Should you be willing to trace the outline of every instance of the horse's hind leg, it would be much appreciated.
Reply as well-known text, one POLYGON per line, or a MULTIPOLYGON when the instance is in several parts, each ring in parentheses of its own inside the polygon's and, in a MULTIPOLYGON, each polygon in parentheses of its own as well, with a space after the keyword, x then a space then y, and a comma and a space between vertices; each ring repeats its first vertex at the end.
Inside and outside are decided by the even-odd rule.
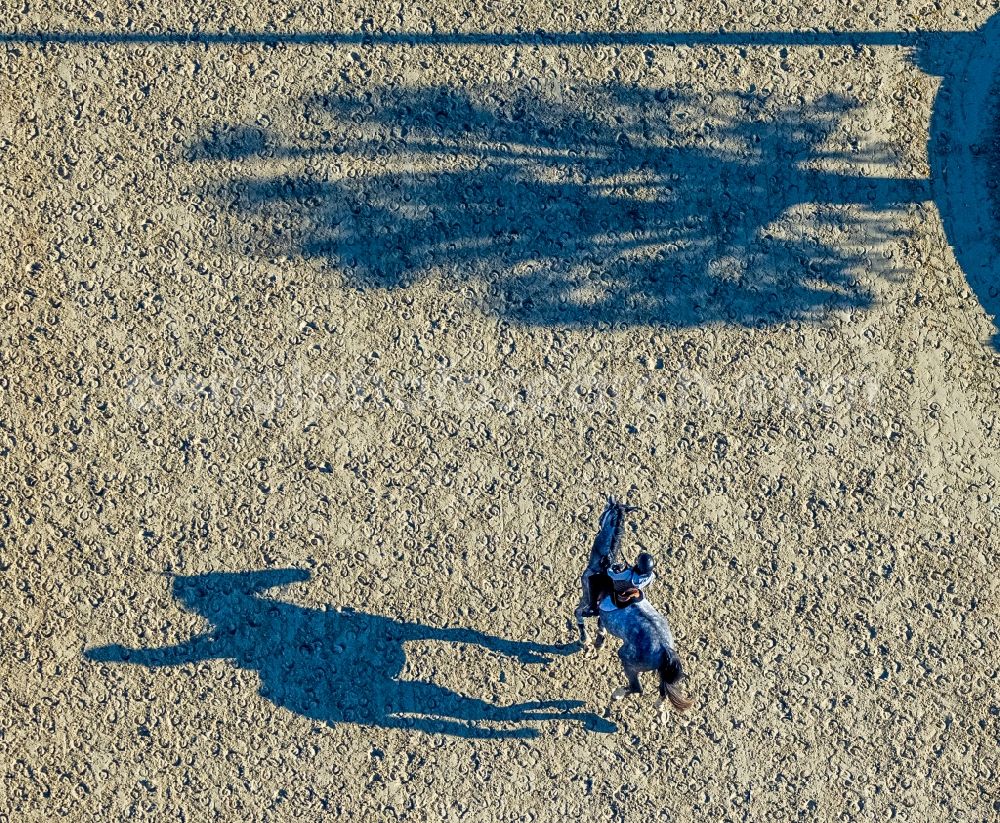
POLYGON ((668 696, 669 685, 666 679, 665 673, 661 667, 659 671, 659 690, 660 698, 656 707, 657 720, 662 725, 666 725, 668 721, 667 708, 670 702, 668 696))
POLYGON ((666 725, 668 722, 668 709, 669 701, 665 695, 665 691, 661 681, 660 698, 657 703, 656 708, 656 721, 661 725, 666 725))
POLYGON ((620 687, 613 692, 612 697, 613 700, 620 700, 632 694, 642 694, 642 688, 639 679, 639 670, 627 663, 623 660, 624 669, 628 683, 627 686, 620 687))

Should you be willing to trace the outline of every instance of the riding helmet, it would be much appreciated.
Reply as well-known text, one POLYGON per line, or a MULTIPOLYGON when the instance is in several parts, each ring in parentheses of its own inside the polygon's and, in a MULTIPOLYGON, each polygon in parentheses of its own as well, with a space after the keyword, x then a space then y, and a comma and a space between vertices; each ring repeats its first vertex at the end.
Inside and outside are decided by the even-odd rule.
POLYGON ((646 552, 643 552, 638 555, 634 568, 637 574, 644 576, 652 573, 654 568, 654 559, 652 555, 646 552))

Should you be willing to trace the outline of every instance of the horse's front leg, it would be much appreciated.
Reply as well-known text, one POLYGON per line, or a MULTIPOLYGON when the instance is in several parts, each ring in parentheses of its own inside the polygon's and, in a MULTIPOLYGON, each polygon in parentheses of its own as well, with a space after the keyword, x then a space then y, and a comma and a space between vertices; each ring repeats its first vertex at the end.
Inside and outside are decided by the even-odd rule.
POLYGON ((585 605, 582 602, 574 611, 574 617, 578 634, 580 647, 585 649, 587 645, 588 640, 584 616, 585 605))
POLYGON ((583 647, 585 656, 590 659, 596 658, 601 648, 605 642, 607 634, 600 616, 598 616, 598 625, 594 641, 592 645, 587 645, 586 640, 581 640, 583 647))
POLYGON ((574 616, 578 631, 580 647, 586 648, 587 644, 587 634, 585 624, 585 616, 590 609, 589 582, 589 577, 585 574, 581 579, 581 598, 574 612, 574 616))
POLYGON ((606 642, 607 634, 603 621, 600 615, 598 615, 597 622, 597 630, 594 642, 594 649, 599 650, 604 644, 606 642))

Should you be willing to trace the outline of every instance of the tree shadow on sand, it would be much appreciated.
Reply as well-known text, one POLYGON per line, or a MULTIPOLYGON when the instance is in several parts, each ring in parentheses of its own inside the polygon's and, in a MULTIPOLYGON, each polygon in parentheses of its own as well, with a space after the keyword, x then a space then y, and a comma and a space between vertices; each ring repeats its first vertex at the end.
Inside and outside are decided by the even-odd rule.
POLYGON ((317 610, 259 596, 264 590, 310 579, 305 570, 283 569, 229 574, 217 573, 173 578, 173 593, 185 606, 212 622, 213 629, 175 646, 155 649, 129 649, 116 645, 86 650, 85 656, 92 661, 126 663, 152 667, 184 665, 210 659, 226 659, 261 676, 261 696, 293 712, 331 725, 345 722, 391 728, 406 728, 470 738, 532 738, 539 732, 522 724, 548 720, 580 721, 589 731, 612 732, 616 726, 592 713, 575 711, 583 703, 569 700, 540 701, 501 707, 428 682, 398 679, 406 661, 404 642, 433 640, 474 644, 525 663, 547 662, 546 654, 567 654, 568 647, 507 640, 464 628, 438 628, 350 610, 317 610), (517 724, 513 729, 485 724, 517 724))
POLYGON ((434 274, 508 320, 533 325, 586 326, 600 324, 693 326, 714 323, 756 326, 793 319, 818 319, 831 310, 869 308, 875 299, 870 282, 899 274, 886 245, 899 236, 899 211, 928 196, 928 182, 831 170, 894 162, 882 145, 842 153, 824 147, 854 103, 835 94, 785 109, 765 95, 737 92, 707 96, 690 91, 613 86, 545 94, 529 89, 511 92, 492 87, 466 90, 440 87, 383 89, 351 96, 318 95, 303 102, 301 127, 293 139, 250 124, 219 124, 189 149, 188 159, 224 171, 215 194, 238 220, 249 223, 250 237, 242 251, 321 258, 352 288, 403 288, 434 274))

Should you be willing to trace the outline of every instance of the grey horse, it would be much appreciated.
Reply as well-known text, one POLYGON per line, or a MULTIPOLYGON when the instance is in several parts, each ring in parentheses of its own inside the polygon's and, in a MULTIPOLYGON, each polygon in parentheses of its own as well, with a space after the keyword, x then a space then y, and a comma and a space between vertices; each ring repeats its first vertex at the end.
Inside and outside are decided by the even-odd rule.
POLYGON ((618 501, 611 496, 602 514, 587 566, 581 578, 582 596, 575 613, 581 644, 585 648, 587 640, 584 617, 598 616, 598 626, 594 644, 595 651, 604 644, 606 630, 624 641, 618 653, 629 684, 614 691, 612 699, 619 700, 629 695, 642 693, 639 673, 656 670, 660 679, 660 699, 657 710, 661 722, 665 722, 667 700, 678 711, 689 709, 693 702, 680 691, 679 684, 684 675, 671 630, 667 621, 645 596, 627 605, 619 605, 608 573, 619 561, 621 537, 626 516, 638 508, 618 501))
POLYGON ((600 602, 600 621, 607 631, 624 641, 618 653, 628 682, 626 686, 616 689, 612 696, 612 700, 620 700, 631 694, 639 694, 643 691, 638 674, 648 671, 658 671, 660 699, 656 707, 660 722, 666 722, 666 701, 679 711, 689 709, 693 702, 679 690, 679 682, 685 677, 680 659, 675 649, 674 639, 666 618, 645 598, 624 607, 616 607, 612 595, 605 595, 600 602))
MULTIPOLYGON (((638 509, 619 501, 611 496, 599 520, 599 529, 592 546, 587 566, 581 577, 581 599, 574 613, 581 646, 587 647, 587 635, 584 621, 586 617, 599 617, 598 605, 601 597, 610 589, 610 580, 607 575, 608 569, 619 560, 621 537, 626 515, 638 509)), ((600 648, 605 639, 603 627, 599 618, 597 633, 594 644, 595 649, 600 648)))

